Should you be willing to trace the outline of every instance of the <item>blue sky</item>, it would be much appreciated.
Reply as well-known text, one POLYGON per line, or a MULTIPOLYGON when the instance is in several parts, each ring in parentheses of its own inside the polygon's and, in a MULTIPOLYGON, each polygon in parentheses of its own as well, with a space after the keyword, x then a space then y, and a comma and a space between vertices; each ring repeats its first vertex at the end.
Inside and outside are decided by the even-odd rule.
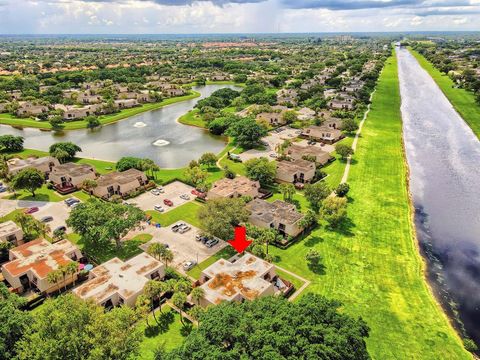
POLYGON ((391 31, 460 30, 480 30, 480 0, 348 0, 342 1, 324 0, 148 0, 0 0, 0 34, 103 33, 227 33, 250 32, 312 32, 391 31))

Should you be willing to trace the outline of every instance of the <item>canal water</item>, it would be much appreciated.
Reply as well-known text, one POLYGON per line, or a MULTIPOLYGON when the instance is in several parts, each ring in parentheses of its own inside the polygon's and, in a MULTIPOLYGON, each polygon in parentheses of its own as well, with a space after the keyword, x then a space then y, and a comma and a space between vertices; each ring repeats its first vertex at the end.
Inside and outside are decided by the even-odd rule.
POLYGON ((480 142, 468 126, 458 114, 430 76, 407 50, 402 48, 397 51, 402 105, 403 127, 407 158, 410 169, 410 187, 415 208, 415 221, 421 249, 427 260, 428 278, 438 298, 461 332, 465 331, 480 345, 480 147, 480 142))
POLYGON ((60 132, 44 131, 37 129, 26 128, 22 130, 0 124, 0 134, 9 134, 20 135, 25 138, 25 147, 42 150, 47 150, 52 143, 62 141, 70 141, 80 146, 83 150, 79 156, 115 161, 124 156, 146 157, 155 161, 160 167, 169 168, 176 168, 185 166, 190 161, 197 158, 205 152, 218 153, 226 146, 226 138, 211 135, 208 131, 198 128, 177 123, 178 118, 193 108, 200 99, 210 96, 216 90, 227 87, 239 90, 238 87, 226 85, 206 85, 193 88, 201 93, 201 97, 177 103, 155 110, 142 113, 92 131, 85 129, 60 132))

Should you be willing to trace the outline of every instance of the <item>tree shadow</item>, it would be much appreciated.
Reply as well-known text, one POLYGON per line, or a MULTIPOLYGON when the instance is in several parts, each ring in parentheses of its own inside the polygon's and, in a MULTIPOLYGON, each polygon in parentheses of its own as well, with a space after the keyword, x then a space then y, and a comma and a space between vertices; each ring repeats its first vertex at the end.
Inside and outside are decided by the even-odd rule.
POLYGON ((305 246, 308 247, 312 247, 324 241, 324 239, 318 236, 311 236, 307 238, 307 239, 304 243, 305 246))
POLYGON ((351 219, 347 217, 337 226, 333 227, 329 225, 327 227, 328 230, 334 232, 341 234, 347 237, 353 237, 354 235, 352 229, 356 227, 356 226, 351 219))
POLYGON ((325 268, 326 270, 325 265, 319 262, 317 263, 313 263, 309 262, 308 265, 309 270, 318 275, 325 275, 326 273, 325 268))
POLYGON ((185 337, 189 335, 193 329, 193 324, 189 322, 182 326, 182 327, 180 331, 181 335, 185 337))
POLYGON ((158 323, 155 323, 155 325, 146 328, 144 332, 145 336, 148 337, 154 337, 158 335, 159 334, 166 333, 169 329, 170 326, 175 320, 174 314, 170 311, 163 313, 156 314, 158 323))

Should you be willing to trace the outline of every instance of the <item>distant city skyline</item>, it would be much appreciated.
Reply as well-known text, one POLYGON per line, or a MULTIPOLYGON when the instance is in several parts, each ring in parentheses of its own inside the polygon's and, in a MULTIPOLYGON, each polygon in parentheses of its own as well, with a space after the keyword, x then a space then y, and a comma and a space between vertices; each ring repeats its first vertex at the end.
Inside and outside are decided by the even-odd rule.
POLYGON ((0 34, 134 34, 257 33, 333 32, 412 31, 473 31, 480 30, 480 0, 392 0, 388 1, 372 0, 347 0, 343 1, 325 0, 199 0, 158 0, 152 1, 136 0, 0 0, 0 34))

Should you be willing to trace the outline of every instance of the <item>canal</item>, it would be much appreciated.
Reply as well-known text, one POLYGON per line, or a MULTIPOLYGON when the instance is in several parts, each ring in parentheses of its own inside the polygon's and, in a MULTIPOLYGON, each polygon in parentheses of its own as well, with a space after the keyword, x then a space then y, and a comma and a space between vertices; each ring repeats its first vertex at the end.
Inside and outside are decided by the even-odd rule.
POLYGON ((437 297, 460 331, 467 333, 480 345, 480 143, 469 127, 457 113, 430 76, 407 50, 403 48, 397 50, 401 94, 404 137, 407 159, 410 170, 410 188, 415 208, 415 222, 421 250, 427 261, 427 277, 437 297))
POLYGON ((193 88, 202 95, 197 98, 177 103, 155 110, 145 112, 95 130, 84 129, 59 132, 45 131, 30 128, 18 129, 5 125, 0 125, 0 134, 22 135, 25 140, 25 147, 42 150, 47 150, 52 143, 63 141, 70 141, 80 146, 83 151, 79 155, 83 157, 115 161, 124 156, 144 157, 154 160, 160 167, 169 168, 176 168, 185 166, 190 161, 198 158, 205 152, 218 153, 226 146, 226 138, 211 135, 208 131, 198 128, 184 125, 177 122, 178 118, 193 108, 200 99, 210 96, 216 90, 227 87, 239 90, 238 87, 226 85, 206 85, 193 88))

